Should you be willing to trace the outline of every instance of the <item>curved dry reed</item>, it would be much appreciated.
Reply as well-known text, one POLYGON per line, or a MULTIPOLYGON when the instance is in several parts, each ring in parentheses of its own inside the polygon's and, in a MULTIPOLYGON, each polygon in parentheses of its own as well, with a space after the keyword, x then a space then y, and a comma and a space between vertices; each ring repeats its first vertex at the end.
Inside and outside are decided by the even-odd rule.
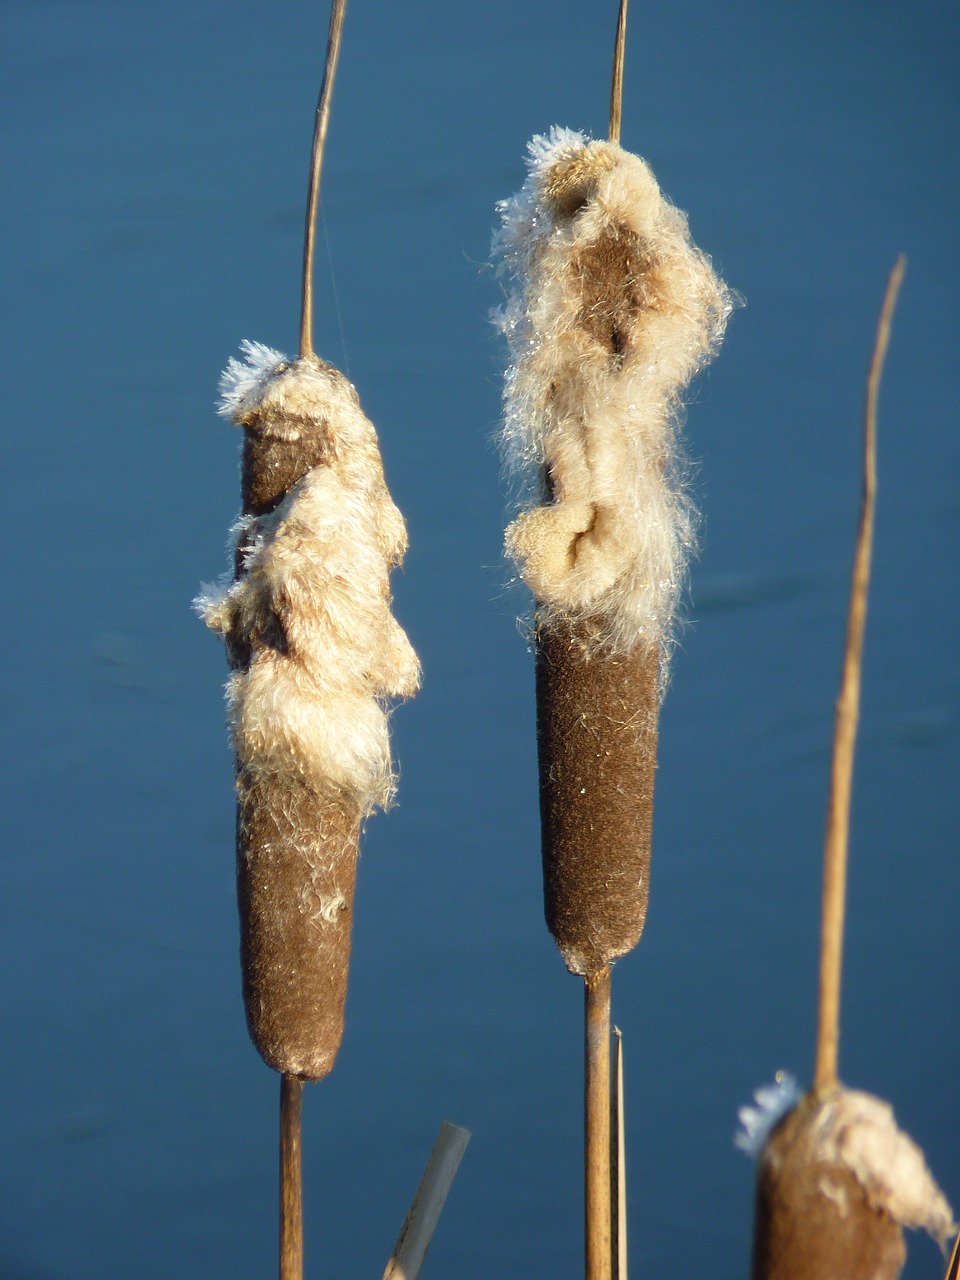
POLYGON ((874 522, 876 479, 876 402, 894 307, 906 264, 901 256, 889 276, 871 361, 864 418, 863 497, 855 552, 840 692, 837 701, 824 862, 818 1029, 814 1087, 780 1118, 778 1104, 788 1096, 781 1090, 759 1092, 760 1110, 746 1109, 741 1115, 752 1134, 739 1144, 759 1155, 752 1270, 753 1280, 897 1280, 907 1254, 902 1228, 923 1228, 944 1248, 956 1229, 950 1207, 928 1170, 919 1147, 896 1126, 890 1106, 871 1095, 845 1088, 838 1080, 839 1009, 851 789, 874 522))

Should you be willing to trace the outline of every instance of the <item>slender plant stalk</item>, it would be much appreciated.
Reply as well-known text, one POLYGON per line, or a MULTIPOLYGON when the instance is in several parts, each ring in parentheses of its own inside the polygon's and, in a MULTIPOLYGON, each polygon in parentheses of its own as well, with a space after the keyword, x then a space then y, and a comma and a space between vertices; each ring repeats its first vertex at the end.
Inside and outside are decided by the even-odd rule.
POLYGON ((876 481, 876 410, 878 391, 890 335, 892 315, 905 268, 905 259, 901 254, 890 273, 878 325, 868 378, 864 419, 864 479, 862 504, 855 554, 840 693, 837 701, 824 855, 818 1022, 814 1090, 821 1093, 836 1086, 838 1079, 839 1014, 853 760, 858 720, 864 634, 874 521, 876 481))
POLYGON ((611 968, 608 964, 584 979, 585 1001, 584 1047, 585 1187, 585 1280, 612 1280, 612 1231, 611 1158, 610 1003, 611 968))
POLYGON ((303 1273, 302 1187, 301 1156, 301 1109, 303 1081, 287 1073, 282 1073, 280 1087, 280 1207, 279 1280, 302 1280, 303 1273))
POLYGON ((953 1247, 945 1276, 945 1280, 960 1280, 960 1234, 958 1234, 953 1247))
POLYGON ((611 1099, 611 1160, 613 1185, 612 1192, 612 1263, 614 1280, 627 1280, 627 1231, 626 1198, 625 1137, 623 1079, 623 1057, 622 1034, 619 1028, 613 1027, 613 1075, 611 1099))
POLYGON ((330 21, 323 79, 317 108, 312 150, 305 221, 301 305, 300 340, 300 357, 313 355, 312 320, 312 288, 316 217, 319 195, 321 170, 329 121, 331 101, 340 47, 346 0, 333 0, 330 21))
POLYGON ((623 76, 627 7, 628 0, 620 0, 612 72, 609 123, 609 140, 619 143, 621 131, 622 110, 623 76))

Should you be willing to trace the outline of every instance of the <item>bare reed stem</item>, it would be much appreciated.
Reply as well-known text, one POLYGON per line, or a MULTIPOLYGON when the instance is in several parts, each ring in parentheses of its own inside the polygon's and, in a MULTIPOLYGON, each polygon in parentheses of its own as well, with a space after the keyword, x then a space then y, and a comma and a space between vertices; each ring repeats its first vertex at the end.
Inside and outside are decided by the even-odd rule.
POLYGON ((300 334, 300 357, 313 354, 312 324, 312 287, 316 215, 319 196, 320 177, 328 127, 332 95, 339 53, 346 0, 333 0, 331 12, 323 80, 318 102, 311 156, 304 238, 300 334))
POLYGON ((609 140, 619 143, 621 132, 624 58, 625 50, 625 31, 628 0, 620 0, 612 72, 609 123, 609 140))
POLYGON ((627 1227, 626 1204, 625 1131, 623 1081, 623 1057, 622 1034, 619 1028, 613 1027, 613 1078, 611 1100, 612 1119, 611 1123, 612 1213, 612 1263, 614 1280, 627 1280, 627 1227))
POLYGON ((279 1280, 303 1280, 302 1176, 301 1171, 301 1109, 303 1081, 287 1073, 282 1073, 280 1089, 280 1225, 279 1248, 279 1280))
POLYGON ((957 1280, 960 1275, 960 1234, 958 1234, 953 1247, 945 1276, 945 1280, 957 1280))
POLYGON ((585 1200, 585 1280, 612 1280, 611 1179, 610 997, 611 991, 611 968, 608 964, 584 978, 585 1002, 584 1044, 585 1200))
POLYGON ((862 505, 856 545, 840 693, 836 705, 834 740, 824 854, 818 1020, 814 1090, 819 1093, 837 1085, 840 995, 852 774, 859 709, 863 646, 874 522, 876 479, 876 403, 890 332, 892 315, 905 268, 905 259, 901 254, 890 273, 879 320, 868 377, 864 418, 864 473, 862 505))

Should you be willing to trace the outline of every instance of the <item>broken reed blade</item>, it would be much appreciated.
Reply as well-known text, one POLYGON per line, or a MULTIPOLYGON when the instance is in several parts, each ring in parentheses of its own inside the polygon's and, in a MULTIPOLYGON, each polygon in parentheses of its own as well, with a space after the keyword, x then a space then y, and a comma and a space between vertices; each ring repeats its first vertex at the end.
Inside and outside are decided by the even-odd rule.
POLYGON ((510 346, 501 441, 506 471, 519 491, 520 511, 505 533, 506 549, 536 600, 538 723, 546 917, 569 969, 585 976, 633 948, 642 930, 648 894, 657 716, 674 634, 676 609, 694 542, 695 513, 685 488, 683 459, 677 438, 681 393, 719 345, 732 297, 690 237, 685 216, 664 198, 648 165, 616 144, 556 128, 529 144, 529 178, 520 193, 500 205, 502 223, 493 248, 509 281, 507 302, 496 319, 510 346))
POLYGON ((395 789, 388 730, 388 699, 413 695, 420 681, 417 657, 390 610, 389 573, 406 551, 406 527, 387 490, 374 427, 361 411, 356 391, 343 375, 313 355, 290 361, 274 350, 248 341, 243 361, 231 360, 221 380, 221 413, 243 428, 242 514, 235 528, 234 573, 197 600, 206 623, 224 638, 233 671, 227 683, 228 716, 237 765, 237 866, 245 1005, 251 1037, 267 1063, 279 1071, 307 1079, 320 1079, 332 1066, 342 1036, 357 853, 361 823, 375 808, 389 805, 395 789))

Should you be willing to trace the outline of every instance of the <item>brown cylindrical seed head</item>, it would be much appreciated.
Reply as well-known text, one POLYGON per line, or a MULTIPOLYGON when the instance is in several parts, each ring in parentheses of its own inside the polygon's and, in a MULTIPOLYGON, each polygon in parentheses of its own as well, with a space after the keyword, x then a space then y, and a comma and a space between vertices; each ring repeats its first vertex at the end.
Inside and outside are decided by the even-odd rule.
POLYGON ((244 1001, 250 1035, 265 1062, 276 1070, 312 1080, 323 1078, 331 1069, 343 1035, 360 818, 356 805, 348 808, 326 802, 301 785, 292 785, 273 776, 255 778, 241 771, 238 781, 237 842, 237 877, 244 1001))
POLYGON ((907 1254, 901 1227, 922 1227, 942 1244, 955 1229, 950 1209, 930 1175, 918 1147, 896 1127, 890 1107, 869 1094, 839 1088, 825 1096, 807 1095, 775 1127, 759 1159, 751 1280, 897 1280, 907 1254))
POLYGON ((537 635, 537 715, 545 918, 570 972, 590 975, 635 947, 644 924, 648 899, 658 710, 658 650, 639 647, 624 655, 597 647, 584 624, 561 624, 555 616, 551 627, 537 635))

